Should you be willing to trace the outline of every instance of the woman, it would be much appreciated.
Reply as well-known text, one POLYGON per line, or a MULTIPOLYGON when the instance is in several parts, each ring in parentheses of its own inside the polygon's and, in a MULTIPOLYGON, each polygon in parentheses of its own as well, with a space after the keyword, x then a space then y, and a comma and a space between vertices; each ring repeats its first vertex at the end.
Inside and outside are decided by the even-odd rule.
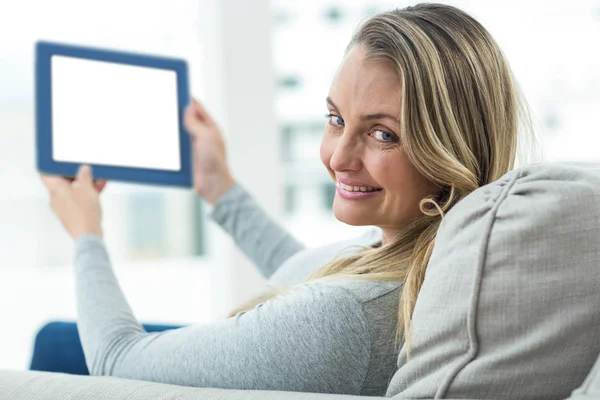
POLYGON ((159 333, 146 333, 134 317, 115 278, 102 240, 101 215, 98 194, 104 183, 94 184, 89 168, 83 166, 72 184, 63 178, 42 176, 51 196, 51 206, 76 243, 76 269, 78 326, 90 373, 194 386, 375 395, 384 396, 388 381, 395 371, 398 348, 395 338, 409 346, 411 317, 442 216, 471 191, 500 177, 514 166, 521 107, 517 88, 505 58, 487 31, 467 14, 447 5, 426 4, 379 14, 365 21, 358 29, 335 76, 326 103, 329 115, 319 155, 337 187, 333 210, 337 219, 351 225, 372 225, 379 228, 357 240, 308 251, 272 222, 233 178, 228 170, 221 133, 207 112, 196 101, 185 110, 185 125, 194 142, 194 183, 197 193, 215 206, 211 216, 230 233, 266 276, 278 277, 278 282, 299 283, 291 291, 263 296, 228 319, 159 333))

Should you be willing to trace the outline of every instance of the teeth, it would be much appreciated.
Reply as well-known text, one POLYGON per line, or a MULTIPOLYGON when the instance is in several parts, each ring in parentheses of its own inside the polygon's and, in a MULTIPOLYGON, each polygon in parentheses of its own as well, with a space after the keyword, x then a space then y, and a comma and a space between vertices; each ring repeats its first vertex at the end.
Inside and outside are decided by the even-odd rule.
POLYGON ((339 187, 347 191, 360 192, 369 192, 377 190, 376 188, 370 187, 366 187, 352 186, 346 185, 338 181, 337 184, 339 187))

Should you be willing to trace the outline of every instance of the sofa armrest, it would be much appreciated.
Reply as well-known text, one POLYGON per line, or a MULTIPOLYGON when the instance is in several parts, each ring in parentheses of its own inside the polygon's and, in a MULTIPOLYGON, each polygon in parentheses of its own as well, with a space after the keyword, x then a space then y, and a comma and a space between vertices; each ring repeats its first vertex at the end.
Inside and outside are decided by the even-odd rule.
POLYGON ((307 400, 368 400, 374 397, 369 397, 291 392, 263 391, 253 391, 187 387, 165 384, 123 379, 111 377, 96 377, 47 372, 0 370, 0 399, 23 400, 127 400, 145 400, 150 398, 156 400, 176 399, 181 400, 307 400))

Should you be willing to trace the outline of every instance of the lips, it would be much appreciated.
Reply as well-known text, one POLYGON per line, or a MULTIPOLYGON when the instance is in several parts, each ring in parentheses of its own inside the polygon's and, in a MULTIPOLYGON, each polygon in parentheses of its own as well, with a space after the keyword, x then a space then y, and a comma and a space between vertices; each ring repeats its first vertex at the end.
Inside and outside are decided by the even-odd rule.
POLYGON ((349 192, 371 192, 378 191, 382 190, 382 188, 359 181, 347 178, 337 177, 336 186, 345 190, 349 192))
POLYGON ((380 195, 383 189, 375 188, 374 190, 366 191, 360 191, 362 190, 355 191, 353 185, 353 190, 346 190, 345 187, 347 186, 338 182, 338 185, 336 185, 336 190, 340 197, 347 200, 356 200, 367 199, 376 196, 380 195))
POLYGON ((354 192, 370 192, 374 191, 381 190, 381 189, 369 186, 350 186, 340 182, 337 182, 337 186, 347 191, 354 192))

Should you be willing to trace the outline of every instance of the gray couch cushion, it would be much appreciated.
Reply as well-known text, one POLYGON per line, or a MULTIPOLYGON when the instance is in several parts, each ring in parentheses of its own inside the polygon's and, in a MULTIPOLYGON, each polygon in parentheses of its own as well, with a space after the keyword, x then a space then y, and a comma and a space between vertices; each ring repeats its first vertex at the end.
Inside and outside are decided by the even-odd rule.
POLYGON ((257 391, 183 387, 179 386, 110 377, 98 377, 31 371, 0 370, 0 400, 175 400, 370 400, 383 397, 357 396, 275 391, 257 391))
POLYGON ((406 348, 401 351, 398 368, 387 393, 403 398, 435 398, 563 399, 583 382, 600 350, 600 164, 542 164, 529 166, 509 173, 497 181, 474 192, 449 212, 442 224, 413 316, 412 351, 410 360, 406 363, 406 348))

